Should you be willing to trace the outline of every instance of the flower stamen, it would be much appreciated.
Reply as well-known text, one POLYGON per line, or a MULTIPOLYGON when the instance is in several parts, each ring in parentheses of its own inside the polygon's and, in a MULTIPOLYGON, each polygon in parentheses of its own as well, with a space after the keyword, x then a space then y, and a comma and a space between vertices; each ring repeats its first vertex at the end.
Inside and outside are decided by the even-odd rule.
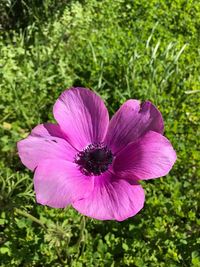
POLYGON ((110 164, 112 163, 113 159, 113 155, 111 151, 108 147, 101 143, 95 143, 87 146, 84 150, 79 152, 76 156, 75 158, 75 162, 79 167, 82 172, 86 175, 95 175, 95 176, 99 175, 107 170, 108 170, 110 164))

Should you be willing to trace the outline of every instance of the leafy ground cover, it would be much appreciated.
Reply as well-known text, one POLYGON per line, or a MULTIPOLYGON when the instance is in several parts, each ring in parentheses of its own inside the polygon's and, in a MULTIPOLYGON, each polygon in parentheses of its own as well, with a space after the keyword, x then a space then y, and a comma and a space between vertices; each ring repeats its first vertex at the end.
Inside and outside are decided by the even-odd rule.
POLYGON ((0 225, 0 242, 1 266, 167 266, 200 266, 200 222, 199 213, 200 193, 199 172, 200 158, 199 154, 200 136, 199 120, 200 112, 200 58, 199 41, 200 5, 199 1, 176 0, 172 1, 144 0, 60 1, 46 0, 41 3, 37 1, 5 1, 1 6, 3 17, 1 24, 2 31, 0 45, 1 50, 0 65, 1 74, 0 91, 0 176, 0 206, 1 210, 0 225), (132 98, 144 100, 149 99, 159 107, 165 120, 165 134, 171 141, 177 152, 178 158, 174 168, 167 177, 142 183, 146 193, 146 203, 144 208, 138 215, 123 222, 102 222, 82 217, 70 208, 59 210, 37 205, 35 201, 32 180, 33 174, 23 167, 17 155, 16 142, 26 136, 32 127, 42 122, 53 121, 52 112, 53 104, 61 92, 72 85, 92 88, 103 97, 109 109, 110 115, 127 99, 132 98), (19 2, 21 13, 17 13, 19 2))

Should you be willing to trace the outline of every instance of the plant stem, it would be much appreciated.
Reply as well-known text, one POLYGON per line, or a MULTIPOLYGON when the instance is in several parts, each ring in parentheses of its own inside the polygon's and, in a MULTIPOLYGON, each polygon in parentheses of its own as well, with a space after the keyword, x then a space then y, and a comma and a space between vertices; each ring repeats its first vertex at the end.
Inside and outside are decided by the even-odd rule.
MULTIPOLYGON (((80 248, 81 243, 84 239, 84 234, 86 227, 86 219, 88 219, 84 216, 82 216, 80 224, 80 232, 78 240, 75 246, 77 249, 78 251, 80 248)), ((77 259, 79 256, 82 252, 80 250, 78 254, 77 252, 77 259)))
POLYGON ((21 210, 17 208, 15 210, 16 214, 17 212, 20 216, 21 215, 27 218, 28 218, 34 222, 38 224, 46 230, 46 226, 38 219, 32 215, 23 210, 21 210))

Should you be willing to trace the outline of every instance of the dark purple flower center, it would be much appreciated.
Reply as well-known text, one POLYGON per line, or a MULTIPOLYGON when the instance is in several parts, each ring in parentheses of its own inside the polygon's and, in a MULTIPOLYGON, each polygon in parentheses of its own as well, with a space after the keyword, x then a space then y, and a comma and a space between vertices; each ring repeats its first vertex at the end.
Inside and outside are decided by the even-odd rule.
POLYGON ((86 175, 99 175, 107 170, 108 170, 110 164, 112 163, 113 157, 111 150, 108 149, 108 147, 100 143, 95 143, 97 144, 91 144, 87 146, 84 150, 79 152, 76 156, 75 159, 75 163, 79 165, 81 171, 86 175))

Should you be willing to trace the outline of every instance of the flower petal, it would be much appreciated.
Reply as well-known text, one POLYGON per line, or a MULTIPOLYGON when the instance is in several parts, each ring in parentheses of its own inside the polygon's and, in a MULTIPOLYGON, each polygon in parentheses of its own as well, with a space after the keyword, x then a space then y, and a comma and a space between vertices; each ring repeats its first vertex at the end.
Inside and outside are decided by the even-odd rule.
POLYGON ((112 174, 108 172, 100 176, 96 176, 94 180, 94 189, 90 195, 87 198, 76 201, 72 204, 73 207, 83 214, 90 217, 101 220, 113 220, 122 221, 128 218, 133 216, 140 211, 143 207, 145 198, 144 191, 140 185, 136 184, 131 185, 130 183, 125 180, 119 179, 112 174))
POLYGON ((147 134, 137 141, 133 143, 131 143, 118 154, 113 164, 113 168, 116 173, 121 177, 125 177, 127 176, 132 178, 145 180, 148 179, 156 178, 167 175, 171 169, 176 160, 176 153, 168 139, 161 135, 155 132, 150 131, 147 134))
POLYGON ((32 128, 31 134, 32 136, 41 137, 53 136, 65 139, 66 137, 66 136, 58 124, 46 123, 38 125, 33 129, 32 128))
POLYGON ((87 196, 92 191, 93 187, 93 178, 85 176, 80 172, 76 165, 76 164, 62 160, 45 160, 40 163, 36 169, 34 177, 34 187, 35 189, 37 202, 43 205, 47 205, 51 207, 58 208, 64 208, 73 201, 74 201, 87 196))
POLYGON ((28 137, 18 142, 17 146, 19 155, 22 162, 26 167, 33 171, 43 159, 63 159, 69 161, 73 161, 75 156, 77 152, 66 140, 62 138, 64 135, 60 129, 58 125, 50 124, 45 124, 43 125, 39 125, 34 128, 31 133, 28 137))
POLYGON ((102 142, 104 138, 107 131, 109 120, 108 112, 101 98, 97 95, 88 89, 82 88, 73 88, 63 92, 59 98, 56 102, 53 109, 54 116, 56 120, 59 124, 62 129, 66 134, 70 143, 80 151, 88 145, 92 143, 102 142))
POLYGON ((105 139, 105 143, 112 149, 113 153, 116 153, 126 146, 128 143, 136 141, 140 137, 150 130, 155 131, 162 134, 164 127, 162 116, 158 109, 154 106, 151 102, 147 101, 141 104, 139 100, 129 100, 124 103, 111 119, 108 130, 107 135, 105 139))

